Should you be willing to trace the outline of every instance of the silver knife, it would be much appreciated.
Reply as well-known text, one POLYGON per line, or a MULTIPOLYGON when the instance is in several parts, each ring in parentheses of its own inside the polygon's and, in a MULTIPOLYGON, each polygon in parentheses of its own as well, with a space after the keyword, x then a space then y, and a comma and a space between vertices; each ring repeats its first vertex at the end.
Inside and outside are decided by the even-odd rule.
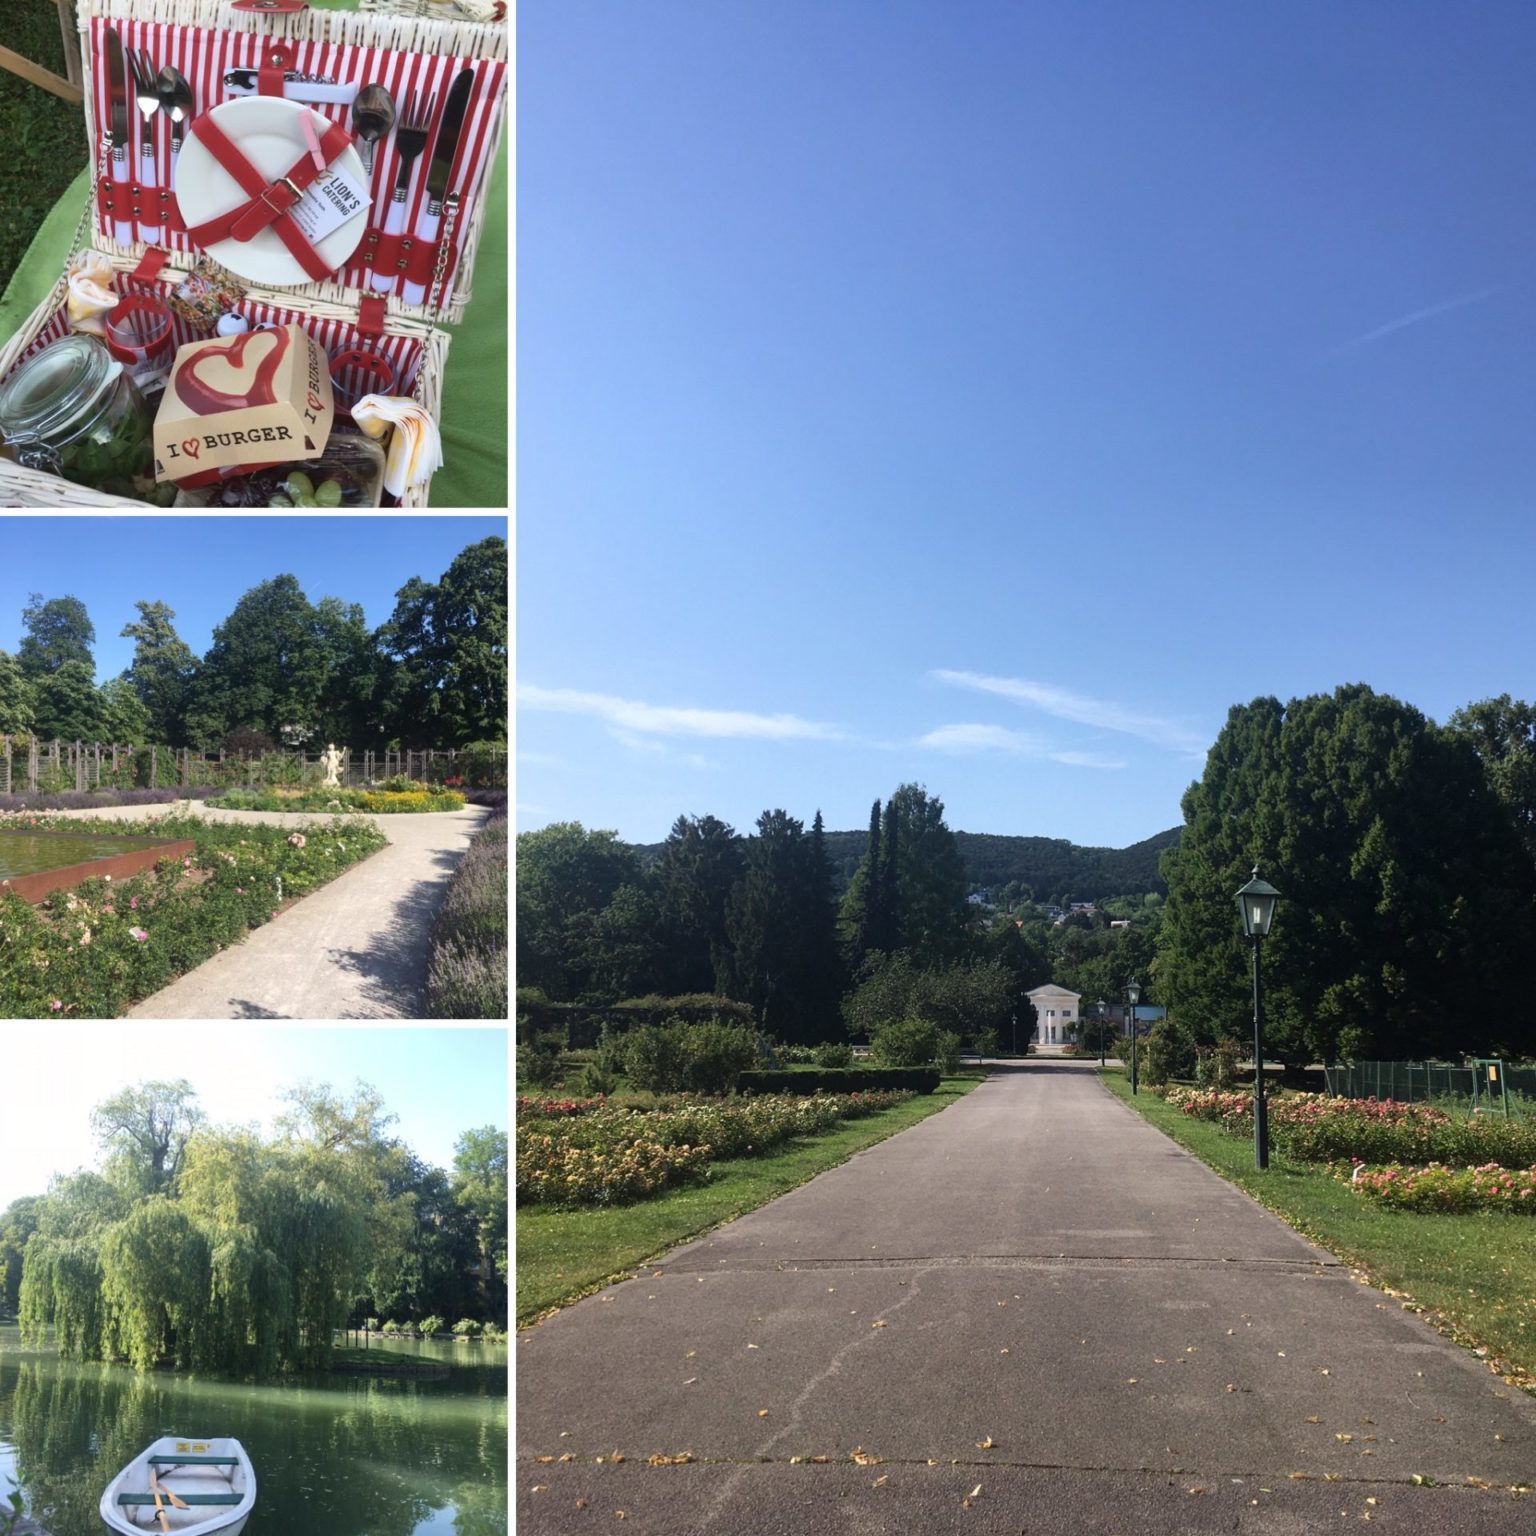
MULTIPOLYGON (((313 103, 350 105, 362 87, 354 83, 338 84, 334 79, 288 70, 284 75, 284 99, 313 103)), ((258 73, 256 69, 240 68, 227 70, 221 77, 225 90, 231 96, 255 95, 258 89, 258 73)))
MULTIPOLYGON (((128 144, 128 80, 124 53, 120 37, 112 26, 105 29, 107 48, 112 146, 111 181, 123 185, 130 181, 127 152, 128 144)), ((127 246, 133 244, 133 226, 132 221, 113 219, 113 237, 117 244, 127 246)))
MULTIPOLYGON (((450 90, 435 141, 427 179, 427 200, 417 219, 415 236, 418 241, 430 242, 435 240, 440 229, 448 186, 475 77, 474 69, 466 68, 459 73, 450 90)), ((406 280, 401 294, 405 302, 419 305, 426 299, 426 285, 406 280)))

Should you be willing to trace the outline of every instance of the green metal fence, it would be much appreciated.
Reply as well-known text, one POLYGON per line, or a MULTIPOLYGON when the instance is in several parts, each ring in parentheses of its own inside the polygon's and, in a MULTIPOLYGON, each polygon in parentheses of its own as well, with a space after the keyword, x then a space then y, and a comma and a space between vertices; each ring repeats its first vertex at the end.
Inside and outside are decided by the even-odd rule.
POLYGON ((1472 1063, 1370 1061, 1341 1064, 1324 1068, 1328 1093, 1338 1096, 1407 1102, 1450 1099, 1496 1112, 1531 1113, 1536 1105, 1536 1066, 1513 1066, 1495 1059, 1482 1059, 1472 1063))

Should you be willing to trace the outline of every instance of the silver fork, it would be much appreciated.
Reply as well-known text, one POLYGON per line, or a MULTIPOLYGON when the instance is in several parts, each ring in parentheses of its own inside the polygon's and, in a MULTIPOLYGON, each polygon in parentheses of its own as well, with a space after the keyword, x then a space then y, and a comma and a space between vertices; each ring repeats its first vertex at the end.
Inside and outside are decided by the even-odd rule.
MULTIPOLYGON (((400 116, 396 133, 396 149, 400 162, 384 228, 385 234, 401 234, 405 229, 406 207, 413 165, 426 146, 436 114, 437 98, 435 92, 422 103, 418 94, 412 92, 400 116)), ((374 291, 386 292, 394 287, 399 276, 398 271, 386 273, 375 271, 370 281, 374 291)))
MULTIPOLYGON (((134 79, 137 106, 144 118, 140 147, 140 169, 139 182, 142 187, 153 188, 158 186, 156 156, 152 119, 162 106, 154 65, 146 53, 126 49, 129 66, 134 79)), ((148 227, 158 234, 159 226, 157 220, 140 216, 141 231, 148 227)))

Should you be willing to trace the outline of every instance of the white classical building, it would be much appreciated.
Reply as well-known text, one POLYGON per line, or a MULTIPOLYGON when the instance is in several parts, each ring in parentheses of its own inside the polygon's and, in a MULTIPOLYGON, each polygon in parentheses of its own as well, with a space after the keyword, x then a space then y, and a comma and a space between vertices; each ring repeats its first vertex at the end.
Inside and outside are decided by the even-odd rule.
POLYGON ((1031 990, 1027 995, 1036 1008, 1037 1018, 1035 1042, 1042 1045, 1060 1045, 1077 1041, 1080 1013, 1080 995, 1052 983, 1031 990))

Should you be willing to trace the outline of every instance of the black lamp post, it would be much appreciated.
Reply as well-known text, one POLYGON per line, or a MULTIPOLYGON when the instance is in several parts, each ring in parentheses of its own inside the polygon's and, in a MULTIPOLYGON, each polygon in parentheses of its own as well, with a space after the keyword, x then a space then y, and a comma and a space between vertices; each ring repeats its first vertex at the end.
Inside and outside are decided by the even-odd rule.
POLYGON ((1098 1034, 1100 1046, 1100 1064, 1102 1068, 1106 1065, 1105 1014, 1105 1001, 1101 999, 1097 1001, 1098 1017, 1098 1034))
POLYGON ((1127 998, 1129 1002, 1132 1049, 1132 1068, 1131 1079, 1133 1096, 1138 1093, 1138 1053, 1136 1008, 1140 998, 1141 988, 1138 981, 1132 980, 1127 984, 1127 998))
POLYGON ((1261 990, 1260 973, 1260 943, 1269 933, 1279 892, 1271 885, 1260 879, 1257 864, 1252 869, 1253 878, 1235 894, 1242 917, 1244 932, 1252 941, 1253 1007, 1254 1015, 1254 1136, 1256 1167, 1261 1171, 1268 1167, 1267 1111, 1263 1074, 1261 990))

